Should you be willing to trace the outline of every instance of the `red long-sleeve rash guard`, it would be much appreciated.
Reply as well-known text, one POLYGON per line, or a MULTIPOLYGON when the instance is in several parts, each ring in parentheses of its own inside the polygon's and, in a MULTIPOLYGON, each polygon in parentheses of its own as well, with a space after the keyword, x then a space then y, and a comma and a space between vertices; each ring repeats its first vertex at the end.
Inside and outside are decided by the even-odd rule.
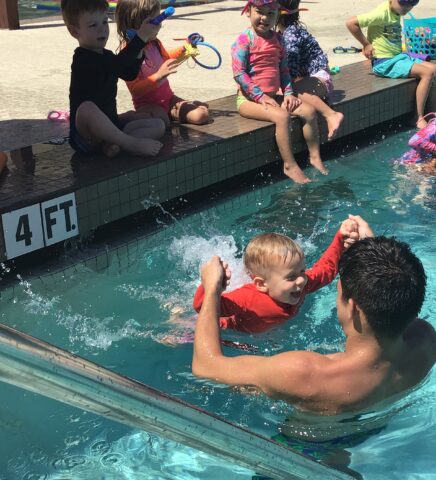
MULTIPOLYGON (((220 327, 224 329, 231 329, 253 333, 263 332, 274 326, 279 325, 296 315, 305 298, 306 294, 313 292, 332 282, 338 272, 338 263, 344 249, 344 239, 338 230, 331 244, 321 257, 306 273, 308 280, 303 290, 298 304, 292 305, 276 302, 268 294, 258 291, 254 284, 246 284, 239 288, 229 292, 225 292, 221 295, 220 314, 220 327)), ((204 300, 204 290, 201 284, 195 293, 193 303, 194 308, 198 313, 204 300)))

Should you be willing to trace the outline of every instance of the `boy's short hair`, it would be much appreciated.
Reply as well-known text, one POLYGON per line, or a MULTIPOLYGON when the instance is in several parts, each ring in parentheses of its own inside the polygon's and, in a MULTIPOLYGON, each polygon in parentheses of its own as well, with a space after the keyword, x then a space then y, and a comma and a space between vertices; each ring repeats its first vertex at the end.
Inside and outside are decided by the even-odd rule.
POLYGON ((301 258, 304 258, 304 253, 300 246, 290 238, 284 235, 273 233, 266 233, 255 236, 247 245, 244 254, 244 265, 250 275, 266 277, 271 269, 275 267, 278 263, 282 263, 290 253, 292 259, 297 255, 301 258))
POLYGON ((405 329, 408 324, 416 318, 424 301, 426 285, 426 276, 422 263, 411 251, 408 245, 395 239, 381 236, 373 238, 367 238, 353 244, 342 256, 339 263, 339 271, 341 282, 343 300, 353 299, 364 313, 375 335, 379 337, 394 338, 399 336, 405 329))
POLYGON ((100 10, 108 10, 109 5, 107 0, 61 0, 61 11, 64 21, 67 26, 71 25, 78 26, 80 15, 85 12, 94 12, 100 10))

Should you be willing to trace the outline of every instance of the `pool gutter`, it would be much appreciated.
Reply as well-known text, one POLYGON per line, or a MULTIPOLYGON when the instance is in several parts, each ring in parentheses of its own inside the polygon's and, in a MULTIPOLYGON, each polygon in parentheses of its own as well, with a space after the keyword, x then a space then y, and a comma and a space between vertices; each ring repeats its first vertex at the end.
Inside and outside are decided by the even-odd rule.
POLYGON ((351 479, 351 476, 311 460, 267 438, 221 419, 198 408, 141 383, 118 374, 54 346, 4 325, 0 324, 0 380, 127 425, 144 430, 183 444, 278 480, 306 479, 339 480, 351 479))

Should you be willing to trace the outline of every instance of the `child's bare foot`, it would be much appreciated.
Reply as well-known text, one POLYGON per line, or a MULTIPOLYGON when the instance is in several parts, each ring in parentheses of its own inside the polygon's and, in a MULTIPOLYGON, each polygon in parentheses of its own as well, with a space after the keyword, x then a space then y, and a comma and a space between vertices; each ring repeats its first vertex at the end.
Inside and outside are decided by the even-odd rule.
POLYGON ((307 177, 305 175, 298 165, 296 164, 292 165, 284 164, 284 174, 294 181, 295 182, 300 184, 304 184, 312 181, 307 177))
POLYGON ((328 127, 328 141, 331 141, 335 136, 343 120, 344 116, 342 113, 338 112, 334 112, 334 113, 326 118, 328 127))
POLYGON ((425 117, 419 116, 416 123, 416 127, 419 129, 425 128, 427 125, 427 121, 423 118, 425 117))
POLYGON ((119 145, 115 144, 104 143, 101 148, 105 156, 109 157, 107 158, 112 158, 116 156, 120 153, 120 149, 119 145))
POLYGON ((156 140, 148 139, 143 139, 131 137, 132 140, 129 150, 132 154, 135 154, 141 156, 154 156, 158 154, 163 145, 162 143, 156 140))
POLYGON ((316 157, 314 158, 310 158, 310 164, 315 168, 320 171, 323 175, 328 175, 329 172, 328 171, 324 165, 320 157, 316 157))

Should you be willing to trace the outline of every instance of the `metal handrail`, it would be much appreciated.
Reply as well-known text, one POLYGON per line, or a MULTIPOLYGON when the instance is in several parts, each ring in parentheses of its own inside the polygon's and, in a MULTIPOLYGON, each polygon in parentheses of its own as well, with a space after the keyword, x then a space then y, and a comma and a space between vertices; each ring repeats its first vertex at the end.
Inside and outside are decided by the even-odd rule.
POLYGON ((313 461, 269 439, 228 422, 198 408, 134 380, 115 373, 80 357, 4 325, 0 324, 0 381, 5 382, 80 408, 136 428, 142 429, 174 441, 181 443, 278 480, 308 479, 352 479, 348 475, 313 461))

